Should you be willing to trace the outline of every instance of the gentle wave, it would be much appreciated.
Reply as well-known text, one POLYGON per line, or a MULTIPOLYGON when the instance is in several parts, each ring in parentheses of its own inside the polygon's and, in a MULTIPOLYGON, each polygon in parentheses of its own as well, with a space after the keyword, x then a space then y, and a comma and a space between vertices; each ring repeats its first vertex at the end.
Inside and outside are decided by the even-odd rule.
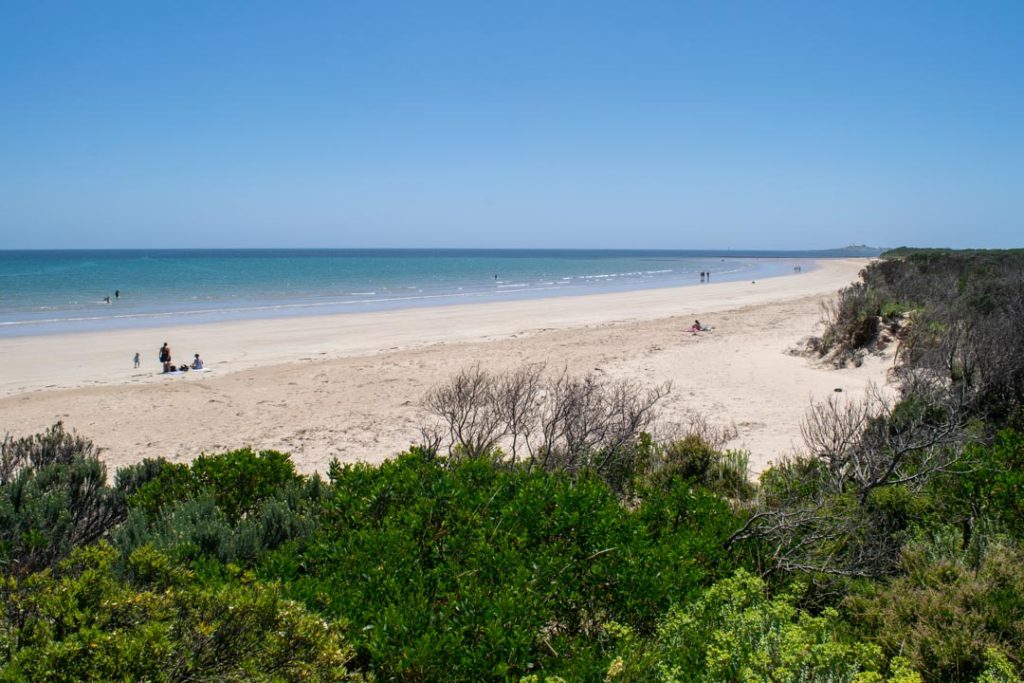
MULTIPOLYGON (((0 327, 10 327, 22 325, 40 325, 60 323, 93 322, 112 320, 132 320, 200 315, 221 315, 235 313, 254 313, 264 311, 279 311, 352 306, 366 304, 381 304, 411 301, 465 297, 478 297, 491 295, 499 292, 478 291, 464 292, 455 291, 436 294, 425 294, 418 296, 412 296, 351 300, 339 300, 251 306, 236 306, 232 307, 118 314, 9 321, 0 321, 0 327)), ((534 289, 538 291, 545 289, 540 287, 534 289)), ((527 282, 520 286, 528 286, 527 282)))
POLYGON ((95 330, 235 319, 380 310, 487 300, 523 299, 690 285, 698 285, 697 272, 712 269, 714 281, 758 279, 790 270, 795 260, 770 264, 755 257, 720 258, 703 255, 621 252, 357 252, 320 252, 282 251, 263 252, 187 250, 158 252, 52 252, 40 253, 0 252, 0 336, 43 333, 60 329, 95 330), (121 289, 122 299, 110 307, 102 301, 106 295, 113 297, 115 288, 121 289))

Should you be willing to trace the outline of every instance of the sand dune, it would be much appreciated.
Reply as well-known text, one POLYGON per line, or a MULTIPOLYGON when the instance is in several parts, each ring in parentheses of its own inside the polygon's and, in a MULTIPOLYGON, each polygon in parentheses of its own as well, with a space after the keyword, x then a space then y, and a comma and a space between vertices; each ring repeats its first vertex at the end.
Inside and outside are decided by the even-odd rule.
POLYGON ((2 428, 15 436, 38 431, 59 419, 98 442, 112 467, 159 455, 184 462, 199 454, 247 445, 289 451, 302 471, 324 470, 331 459, 379 461, 415 442, 425 417, 418 403, 426 390, 462 367, 477 363, 496 371, 538 361, 576 372, 594 371, 654 383, 672 381, 675 387, 661 409, 665 421, 681 420, 690 411, 702 412, 713 423, 736 425, 739 435, 732 445, 750 450, 757 470, 799 443, 799 422, 810 401, 831 395, 836 388, 856 397, 871 382, 884 383, 887 361, 877 358, 856 369, 832 370, 786 352, 818 327, 820 301, 855 279, 864 259, 822 261, 816 270, 772 279, 624 293, 381 312, 4 339, 0 343, 5 368, 0 381, 2 428), (157 375, 156 351, 167 340, 180 363, 201 351, 211 372, 169 378, 157 375), (694 336, 682 332, 697 318, 716 327, 713 332, 694 336), (131 357, 137 350, 143 354, 143 368, 132 370, 131 357))

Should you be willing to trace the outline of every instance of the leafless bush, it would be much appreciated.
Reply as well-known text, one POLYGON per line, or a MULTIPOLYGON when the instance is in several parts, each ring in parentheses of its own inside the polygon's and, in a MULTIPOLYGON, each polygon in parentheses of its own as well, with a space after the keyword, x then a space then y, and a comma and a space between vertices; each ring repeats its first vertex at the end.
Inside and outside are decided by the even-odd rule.
POLYGON ((592 373, 574 377, 566 371, 553 375, 546 374, 543 365, 530 365, 506 374, 490 375, 478 367, 460 372, 448 382, 432 389, 424 401, 425 407, 440 419, 447 436, 448 453, 452 456, 479 457, 492 452, 499 444, 507 446, 512 462, 525 461, 527 466, 576 472, 584 468, 592 468, 607 478, 633 467, 633 448, 638 437, 654 423, 656 405, 671 390, 668 384, 649 389, 625 380, 609 380, 592 373))
POLYGON ((846 576, 878 576, 888 573, 897 565, 906 521, 893 507, 873 501, 872 492, 896 487, 915 492, 958 461, 963 452, 964 420, 958 393, 922 378, 907 398, 897 401, 870 387, 864 400, 856 401, 836 397, 811 406, 801 428, 809 453, 776 465, 762 480, 762 489, 748 521, 730 540, 759 539, 770 551, 768 570, 800 571, 846 576))
POLYGON ((648 389, 627 380, 609 381, 591 373, 582 377, 572 377, 564 372, 553 381, 540 410, 542 442, 537 450, 540 465, 548 469, 560 469, 573 472, 589 466, 605 476, 617 471, 623 474, 634 465, 631 448, 641 433, 649 429, 655 418, 655 405, 671 390, 668 384, 648 389))
POLYGON ((805 444, 815 458, 823 462, 831 476, 841 479, 845 476, 861 445, 861 438, 873 414, 871 401, 856 401, 847 399, 839 395, 834 395, 826 401, 812 404, 800 426, 801 435, 805 444))
POLYGON ((462 370, 447 383, 433 388, 424 398, 424 406, 442 420, 448 429, 450 448, 457 444, 466 457, 479 457, 490 452, 505 433, 506 425, 498 408, 497 387, 494 378, 479 367, 462 370))
POLYGON ((422 451, 431 459, 436 458, 440 450, 441 445, 445 438, 444 430, 442 426, 437 424, 423 425, 419 428, 420 433, 420 441, 419 445, 422 451))
POLYGON ((919 487, 936 472, 947 468, 961 456, 964 436, 958 396, 946 392, 940 396, 937 387, 921 382, 908 398, 898 402, 884 395, 872 385, 862 401, 832 397, 828 401, 813 405, 801 425, 801 432, 813 458, 825 464, 831 480, 829 488, 836 492, 855 490, 862 504, 871 491, 882 486, 905 485, 919 487))
POLYGON ((531 364, 495 378, 495 390, 494 395, 497 413, 505 424, 510 454, 513 462, 517 461, 523 448, 532 455, 530 448, 532 439, 537 428, 543 401, 543 376, 544 366, 540 364, 531 364))

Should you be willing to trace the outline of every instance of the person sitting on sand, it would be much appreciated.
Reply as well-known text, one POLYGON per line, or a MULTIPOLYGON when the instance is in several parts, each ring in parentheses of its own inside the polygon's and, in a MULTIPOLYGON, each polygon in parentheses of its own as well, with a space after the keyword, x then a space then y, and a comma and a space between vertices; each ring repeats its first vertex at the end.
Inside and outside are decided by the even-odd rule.
POLYGON ((194 359, 190 367, 195 370, 204 370, 204 364, 200 357, 200 356, 197 352, 194 356, 194 359))

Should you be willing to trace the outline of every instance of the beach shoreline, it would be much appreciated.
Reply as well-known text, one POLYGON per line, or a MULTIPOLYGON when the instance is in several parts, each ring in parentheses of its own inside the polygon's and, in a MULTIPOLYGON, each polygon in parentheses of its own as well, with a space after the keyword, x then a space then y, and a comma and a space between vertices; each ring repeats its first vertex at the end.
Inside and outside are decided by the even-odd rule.
POLYGON ((330 459, 380 461, 413 444, 426 417, 418 405, 427 389, 471 363, 499 371, 532 361, 576 372, 594 371, 648 383, 673 382, 676 388, 662 407, 670 420, 698 411, 715 423, 736 425, 739 435, 731 446, 750 449, 755 471, 794 448, 806 404, 839 388, 856 397, 872 382, 884 382, 885 364, 877 361, 849 370, 827 370, 785 352, 815 330, 820 300, 855 280, 868 259, 821 260, 813 271, 758 281, 429 308, 0 339, 8 370, 0 381, 0 413, 5 416, 4 429, 16 436, 38 431, 58 420, 98 442, 111 468, 154 456, 186 461, 204 452, 248 446, 289 451, 301 471, 325 471, 330 459), (158 374, 157 348, 169 341, 178 365, 201 353, 210 372, 168 378, 158 374), (716 326, 714 333, 692 336, 681 333, 696 317, 716 326), (135 352, 142 354, 143 366, 134 370, 130 360, 135 352))
POLYGON ((205 324, 287 317, 392 311, 403 309, 612 293, 700 284, 714 271, 715 282, 774 278, 813 264, 812 255, 793 255, 781 252, 759 257, 755 251, 715 258, 701 252, 568 250, 243 250, 11 252, 0 249, 0 338, 205 324))

